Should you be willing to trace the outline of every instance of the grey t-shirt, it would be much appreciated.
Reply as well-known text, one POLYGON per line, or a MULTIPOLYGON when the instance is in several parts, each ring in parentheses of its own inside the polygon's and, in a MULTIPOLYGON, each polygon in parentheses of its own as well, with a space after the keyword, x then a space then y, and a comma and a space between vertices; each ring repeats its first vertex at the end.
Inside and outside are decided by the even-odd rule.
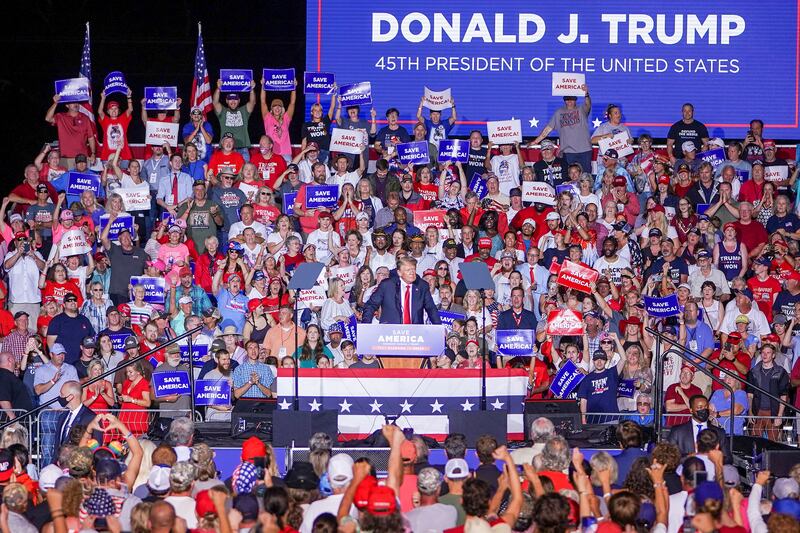
POLYGON ((224 219, 223 229, 227 234, 231 225, 240 220, 239 213, 239 209, 247 202, 247 198, 241 190, 233 187, 229 188, 215 187, 211 189, 211 200, 221 207, 224 219))
MULTIPOLYGON (((168 417, 186 416, 186 412, 191 409, 191 400, 188 394, 186 395, 180 395, 176 401, 172 402, 156 399, 159 403, 159 410, 162 415, 168 417), (173 411, 178 411, 171 415, 169 413, 173 411)), ((166 363, 161 363, 153 370, 153 374, 168 372, 182 371, 189 372, 189 367, 184 364, 173 367, 166 363)))
POLYGON ((216 114, 220 124, 220 139, 225 133, 230 132, 234 137, 235 148, 242 148, 249 147, 250 141, 248 130, 248 123, 250 114, 245 105, 240 104, 235 110, 231 111, 227 106, 223 105, 221 112, 216 114))
POLYGON ((583 104, 569 110, 565 105, 555 111, 547 126, 558 132, 559 138, 559 153, 582 153, 592 150, 588 127, 588 118, 591 111, 590 101, 584 100, 583 104))
POLYGON ((411 526, 410 529, 416 533, 440 533, 447 529, 456 528, 457 518, 457 512, 455 507, 450 505, 439 503, 418 507, 406 513, 405 516, 411 526))
MULTIPOLYGON (((55 207, 51 204, 47 204, 43 206, 34 205, 29 206, 26 215, 26 222, 34 221, 41 223, 51 223, 53 219, 52 216, 55 207)), ((42 237, 48 238, 52 236, 52 231, 51 227, 43 228, 39 231, 42 237)))

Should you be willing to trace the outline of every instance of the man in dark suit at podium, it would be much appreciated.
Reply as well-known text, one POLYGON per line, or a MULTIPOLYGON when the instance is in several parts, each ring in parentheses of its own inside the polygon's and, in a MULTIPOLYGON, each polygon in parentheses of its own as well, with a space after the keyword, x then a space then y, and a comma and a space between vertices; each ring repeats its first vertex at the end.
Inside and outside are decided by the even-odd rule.
POLYGON ((536 331, 537 325, 537 320, 533 312, 524 309, 524 289, 521 287, 514 287, 511 292, 511 308, 498 314, 497 330, 531 330, 536 331))
POLYGON ((362 318, 362 323, 370 323, 380 307, 380 324, 425 324, 424 315, 426 313, 432 324, 442 324, 437 308, 431 296, 428 284, 416 275, 416 259, 405 257, 397 260, 397 276, 393 276, 381 282, 364 307, 362 318))
POLYGON ((706 451, 697 449, 697 438, 699 433, 706 429, 714 431, 717 435, 726 463, 731 463, 732 459, 729 440, 721 427, 708 424, 709 414, 708 400, 702 395, 694 395, 689 400, 692 418, 688 422, 672 427, 667 439, 670 443, 676 444, 684 456, 706 451))

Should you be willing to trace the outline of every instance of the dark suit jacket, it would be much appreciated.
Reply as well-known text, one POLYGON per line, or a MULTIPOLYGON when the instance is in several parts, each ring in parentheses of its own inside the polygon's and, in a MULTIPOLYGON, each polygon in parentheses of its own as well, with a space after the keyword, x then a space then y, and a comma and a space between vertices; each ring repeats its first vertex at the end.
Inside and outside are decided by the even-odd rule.
POLYGON ((533 312, 523 309, 519 327, 513 317, 514 312, 511 308, 498 314, 497 330, 515 330, 519 329, 535 331, 537 327, 537 320, 533 312))
MULTIPOLYGON (((400 277, 391 277, 381 282, 364 307, 362 323, 371 323, 374 316, 378 309, 381 308, 380 324, 403 324, 401 285, 400 277)), ((441 324, 437 308, 431 296, 428 284, 418 276, 412 285, 411 294, 411 323, 416 324, 424 324, 424 310, 433 324, 441 324)))
MULTIPOLYGON (((87 407, 82 405, 75 420, 72 423, 72 427, 79 425, 88 426, 96 416, 96 413, 87 407)), ((70 411, 66 411, 58 418, 58 446, 64 444, 65 440, 63 433, 70 411)), ((93 432, 93 437, 100 442, 102 442, 103 438, 102 432, 93 432)))
MULTIPOLYGON (((695 444, 694 431, 693 424, 697 423, 693 419, 688 422, 672 427, 667 438, 668 442, 675 444, 678 446, 683 456, 695 453, 695 444)), ((723 451, 725 463, 732 463, 731 451, 729 445, 729 440, 722 428, 707 424, 707 428, 716 432, 720 442, 721 451, 723 451)))

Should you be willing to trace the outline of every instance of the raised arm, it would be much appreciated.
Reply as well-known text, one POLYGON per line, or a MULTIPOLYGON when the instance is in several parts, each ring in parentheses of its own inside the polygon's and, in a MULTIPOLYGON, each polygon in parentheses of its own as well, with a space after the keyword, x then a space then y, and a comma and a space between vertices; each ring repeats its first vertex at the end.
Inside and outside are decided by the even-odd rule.
POLYGON ((61 97, 57 94, 53 96, 53 103, 48 109, 46 113, 45 121, 53 125, 55 121, 54 117, 56 108, 57 108, 60 98, 61 97))
POLYGON ((254 109, 256 104, 256 100, 255 87, 256 85, 254 80, 251 80, 250 84, 249 97, 246 107, 248 113, 252 113, 254 109))
POLYGON ((220 89, 222 84, 222 80, 218 78, 215 89, 212 96, 212 102, 214 110, 218 115, 222 110, 222 106, 220 102, 220 89))

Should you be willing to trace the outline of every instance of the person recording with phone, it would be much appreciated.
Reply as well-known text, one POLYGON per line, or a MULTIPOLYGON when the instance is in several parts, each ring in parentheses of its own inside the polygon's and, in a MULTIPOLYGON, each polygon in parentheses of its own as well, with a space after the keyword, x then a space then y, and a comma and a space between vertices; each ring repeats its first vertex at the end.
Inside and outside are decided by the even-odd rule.
POLYGON ((13 315, 22 310, 32 317, 38 317, 41 304, 41 292, 38 287, 39 273, 45 269, 45 261, 41 254, 32 247, 31 239, 23 232, 17 232, 14 236, 14 249, 6 254, 3 265, 9 276, 8 284, 9 288, 8 300, 9 304, 9 310, 13 315))

